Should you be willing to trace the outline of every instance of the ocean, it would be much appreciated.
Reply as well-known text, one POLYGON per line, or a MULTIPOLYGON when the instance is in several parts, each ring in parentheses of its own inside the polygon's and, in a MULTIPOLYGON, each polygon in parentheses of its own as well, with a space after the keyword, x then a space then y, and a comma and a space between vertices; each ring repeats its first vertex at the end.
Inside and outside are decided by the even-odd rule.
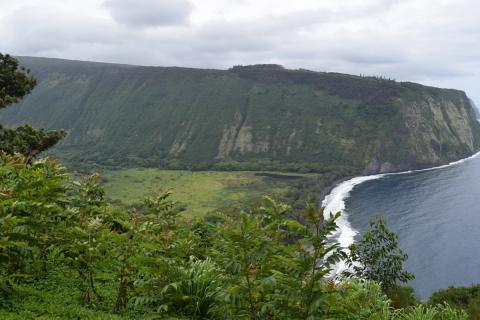
MULTIPOLYGON (((353 178, 338 185, 324 200, 325 212, 343 211, 343 215, 338 222, 339 232, 335 235, 342 246, 346 247, 358 238, 368 227, 368 222, 373 216, 382 215, 386 218, 390 229, 398 234, 400 247, 410 256, 404 268, 415 274, 416 278, 407 284, 413 286, 419 299, 428 299, 433 291, 450 286, 466 286, 480 282, 480 154, 437 168, 397 174, 387 174, 353 178)), ((340 264, 339 269, 346 268, 340 264)))

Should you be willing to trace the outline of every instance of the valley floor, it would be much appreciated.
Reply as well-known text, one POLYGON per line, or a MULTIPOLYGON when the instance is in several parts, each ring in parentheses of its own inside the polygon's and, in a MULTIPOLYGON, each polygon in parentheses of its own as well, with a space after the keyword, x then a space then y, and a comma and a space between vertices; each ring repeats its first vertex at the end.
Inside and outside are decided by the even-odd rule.
POLYGON ((131 168, 129 169, 106 170, 100 173, 104 183, 107 197, 111 202, 123 205, 134 205, 140 200, 161 190, 171 190, 173 200, 179 203, 185 209, 184 216, 189 217, 197 217, 206 215, 217 210, 239 206, 244 206, 257 200, 263 195, 267 195, 283 200, 287 195, 295 190, 298 183, 310 177, 315 177, 315 174, 291 174, 267 172, 244 172, 196 171, 196 172, 180 170, 164 170, 148 168, 131 168))

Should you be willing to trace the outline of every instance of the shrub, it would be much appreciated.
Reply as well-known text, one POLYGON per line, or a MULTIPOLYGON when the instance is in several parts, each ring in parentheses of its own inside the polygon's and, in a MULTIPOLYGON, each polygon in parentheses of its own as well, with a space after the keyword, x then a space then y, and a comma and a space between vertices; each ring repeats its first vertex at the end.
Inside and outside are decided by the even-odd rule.
POLYGON ((419 303, 419 302, 416 296, 413 288, 409 286, 405 286, 395 285, 388 289, 386 293, 391 302, 391 306, 396 309, 399 309, 414 306, 419 303))
POLYGON ((446 303, 456 308, 465 310, 469 315, 471 320, 475 320, 480 319, 480 285, 473 285, 469 287, 450 287, 446 289, 442 289, 434 292, 428 302, 429 304, 434 305, 446 303))

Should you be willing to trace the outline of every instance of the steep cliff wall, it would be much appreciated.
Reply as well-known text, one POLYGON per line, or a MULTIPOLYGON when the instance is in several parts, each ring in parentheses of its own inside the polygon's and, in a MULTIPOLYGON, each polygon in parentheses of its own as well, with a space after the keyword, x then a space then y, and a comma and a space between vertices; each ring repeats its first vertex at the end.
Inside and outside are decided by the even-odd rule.
POLYGON ((474 153, 480 147, 480 128, 469 100, 462 91, 432 88, 410 83, 400 83, 384 79, 300 70, 286 70, 279 66, 266 65, 234 68, 227 70, 210 70, 178 68, 143 67, 36 58, 21 58, 23 64, 29 66, 39 81, 37 88, 20 104, 0 111, 0 123, 11 125, 26 122, 39 127, 62 128, 68 131, 68 136, 53 152, 61 158, 71 162, 99 163, 109 165, 205 169, 209 168, 267 170, 334 171, 349 174, 383 172, 418 168, 445 163, 474 153))

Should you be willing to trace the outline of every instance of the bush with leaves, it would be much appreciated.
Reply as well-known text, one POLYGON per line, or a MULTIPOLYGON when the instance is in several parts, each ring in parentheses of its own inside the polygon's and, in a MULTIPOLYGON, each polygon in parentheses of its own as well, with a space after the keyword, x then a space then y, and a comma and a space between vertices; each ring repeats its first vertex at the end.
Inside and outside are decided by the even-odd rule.
POLYGON ((276 202, 266 196, 263 203, 249 212, 240 212, 231 216, 224 216, 224 221, 219 228, 219 235, 216 245, 216 258, 227 273, 227 301, 232 305, 228 308, 231 316, 246 317, 253 319, 263 319, 267 318, 278 319, 286 318, 297 319, 305 319, 317 317, 323 314, 331 296, 327 288, 327 277, 335 264, 345 256, 336 243, 329 243, 328 236, 336 230, 335 221, 340 214, 333 216, 328 220, 323 222, 323 210, 316 208, 309 202, 306 212, 310 224, 305 226, 286 217, 290 209, 287 205, 276 202))
POLYGON ((465 312, 453 308, 447 304, 431 305, 430 306, 419 304, 405 308, 399 309, 392 308, 391 302, 383 292, 380 284, 373 281, 369 281, 354 279, 344 281, 338 284, 335 290, 335 300, 330 306, 332 309, 327 319, 334 319, 365 320, 467 320, 468 318, 465 312))
MULTIPOLYGON (((215 244, 217 251, 215 252, 216 260, 226 271, 226 281, 228 285, 226 301, 232 307, 226 310, 233 316, 244 317, 251 319, 267 318, 267 314, 277 311, 268 302, 272 285, 275 280, 274 273, 275 256, 281 256, 283 247, 278 245, 283 239, 281 235, 282 230, 269 223, 246 212, 240 212, 231 217, 225 216, 220 232, 218 240, 215 244)), ((273 221, 274 225, 279 221, 273 221)))
POLYGON ((16 233, 17 227, 23 223, 23 219, 14 216, 10 214, 4 214, 0 210, 0 289, 0 295, 5 295, 11 292, 13 282, 22 276, 21 267, 25 258, 22 251, 28 250, 28 246, 26 242, 21 239, 23 238, 16 233))
POLYGON ((15 153, 19 153, 25 155, 29 161, 35 156, 41 152, 46 150, 52 147, 60 141, 65 136, 65 132, 61 131, 39 129, 35 129, 29 125, 22 125, 15 128, 4 128, 0 126, 0 150, 7 154, 14 155, 15 153))
POLYGON ((335 289, 335 295, 333 300, 329 307, 329 315, 331 319, 369 320, 378 319, 386 320, 391 318, 391 310, 390 302, 382 291, 381 287, 378 283, 371 281, 363 281, 355 279, 344 281, 338 284, 335 289))
POLYGON ((392 319, 397 320, 467 320, 468 318, 467 314, 464 311, 453 308, 447 304, 434 306, 428 306, 420 304, 416 306, 398 310, 392 314, 392 319))
POLYGON ((209 258, 201 261, 192 256, 185 266, 177 266, 170 274, 170 282, 159 292, 162 302, 160 309, 168 312, 172 312, 177 315, 185 316, 191 319, 222 319, 224 315, 221 311, 222 300, 221 299, 224 293, 223 271, 209 258))
MULTIPOLYGON (((198 232, 199 225, 203 226, 203 223, 178 222, 178 207, 170 198, 171 193, 167 191, 145 199, 145 207, 142 212, 130 215, 131 223, 135 229, 131 239, 137 243, 138 251, 128 259, 136 271, 136 275, 130 279, 134 280, 131 287, 135 289, 134 300, 136 307, 154 311, 163 314, 168 314, 172 312, 172 296, 166 294, 172 283, 178 282, 178 271, 188 267, 192 257, 206 259, 206 253, 205 243, 211 241, 203 238, 206 234, 198 232)), ((184 311, 176 310, 179 314, 184 311)), ((183 313, 189 314, 190 310, 183 313)))
POLYGON ((31 276, 35 273, 45 273, 47 269, 47 257, 50 250, 58 244, 58 233, 65 221, 63 213, 67 203, 66 188, 67 178, 62 168, 53 160, 48 158, 36 161, 29 165, 24 156, 18 155, 14 156, 0 155, 0 231, 2 241, 0 243, 0 261, 2 265, 3 277, 9 274, 16 279, 31 276), (38 268, 38 261, 42 267, 38 268))
POLYGON ((370 228, 363 236, 361 240, 349 246, 350 252, 348 263, 350 269, 345 274, 363 279, 376 281, 382 284, 383 291, 386 292, 399 282, 406 282, 415 278, 412 273, 403 270, 403 263, 407 260, 408 256, 398 245, 398 236, 387 228, 385 219, 383 217, 373 218, 370 222, 370 228))
POLYGON ((329 308, 333 300, 334 283, 332 277, 332 271, 340 261, 346 258, 338 243, 330 241, 330 237, 337 229, 336 220, 340 217, 340 213, 332 214, 329 219, 324 220, 324 210, 315 206, 311 201, 307 201, 306 208, 304 212, 305 226, 293 220, 286 220, 285 224, 289 233, 288 238, 294 240, 289 247, 289 254, 279 260, 284 268, 277 273, 283 294, 279 295, 276 308, 280 310, 284 309, 291 318, 295 316, 301 319, 308 319, 325 316, 330 313, 329 308))
POLYGON ((111 257, 111 264, 110 268, 115 271, 115 277, 117 281, 117 288, 116 301, 113 310, 115 313, 119 313, 126 309, 129 302, 135 289, 134 286, 135 277, 138 271, 136 260, 138 254, 141 254, 141 243, 137 237, 138 232, 137 225, 132 222, 128 214, 122 210, 117 208, 110 208, 110 231, 108 235, 106 246, 108 246, 108 251, 111 257))
POLYGON ((431 305, 435 305, 447 303, 451 306, 460 309, 465 310, 469 315, 469 319, 474 320, 480 320, 480 285, 476 284, 468 287, 451 287, 444 289, 439 290, 433 293, 428 302, 431 305))
POLYGON ((110 208, 111 231, 109 237, 109 251, 113 259, 112 268, 116 272, 117 288, 116 300, 114 311, 118 313, 127 308, 129 302, 133 297, 137 304, 146 307, 154 305, 156 310, 162 299, 158 293, 158 285, 165 284, 165 273, 173 268, 174 259, 170 260, 176 237, 173 231, 175 227, 175 214, 169 211, 175 209, 175 203, 169 199, 170 193, 166 192, 150 198, 144 199, 148 210, 140 214, 131 214, 119 209, 110 208), (172 268, 167 267, 171 263, 172 268))
POLYGON ((0 54, 0 109, 17 102, 34 88, 36 84, 36 80, 28 75, 30 71, 25 68, 20 66, 17 59, 7 54, 0 54))
POLYGON ((391 300, 391 306, 396 309, 406 308, 417 305, 419 302, 418 298, 416 297, 414 289, 410 286, 394 285, 388 289, 386 293, 387 297, 391 300))
MULTIPOLYGON (((16 153, 20 153, 27 156, 28 161, 37 154, 50 148, 63 138, 66 134, 62 131, 46 131, 42 129, 38 130, 28 125, 23 125, 16 128, 5 128, 0 125, 0 151, 12 155, 16 153)), ((0 54, 0 109, 4 108, 14 103, 16 103, 33 89, 36 85, 36 81, 33 77, 29 76, 29 70, 20 66, 18 60, 7 54, 0 54)))
POLYGON ((65 231, 63 236, 64 244, 62 249, 68 265, 77 271, 82 281, 82 293, 81 297, 82 303, 88 305, 92 303, 94 299, 101 300, 102 298, 95 287, 95 273, 100 271, 106 261, 105 255, 108 251, 109 235, 111 227, 106 218, 108 217, 108 209, 104 200, 104 191, 99 184, 99 175, 85 177, 80 181, 74 181, 70 193, 70 206, 68 212, 71 224, 65 231))

